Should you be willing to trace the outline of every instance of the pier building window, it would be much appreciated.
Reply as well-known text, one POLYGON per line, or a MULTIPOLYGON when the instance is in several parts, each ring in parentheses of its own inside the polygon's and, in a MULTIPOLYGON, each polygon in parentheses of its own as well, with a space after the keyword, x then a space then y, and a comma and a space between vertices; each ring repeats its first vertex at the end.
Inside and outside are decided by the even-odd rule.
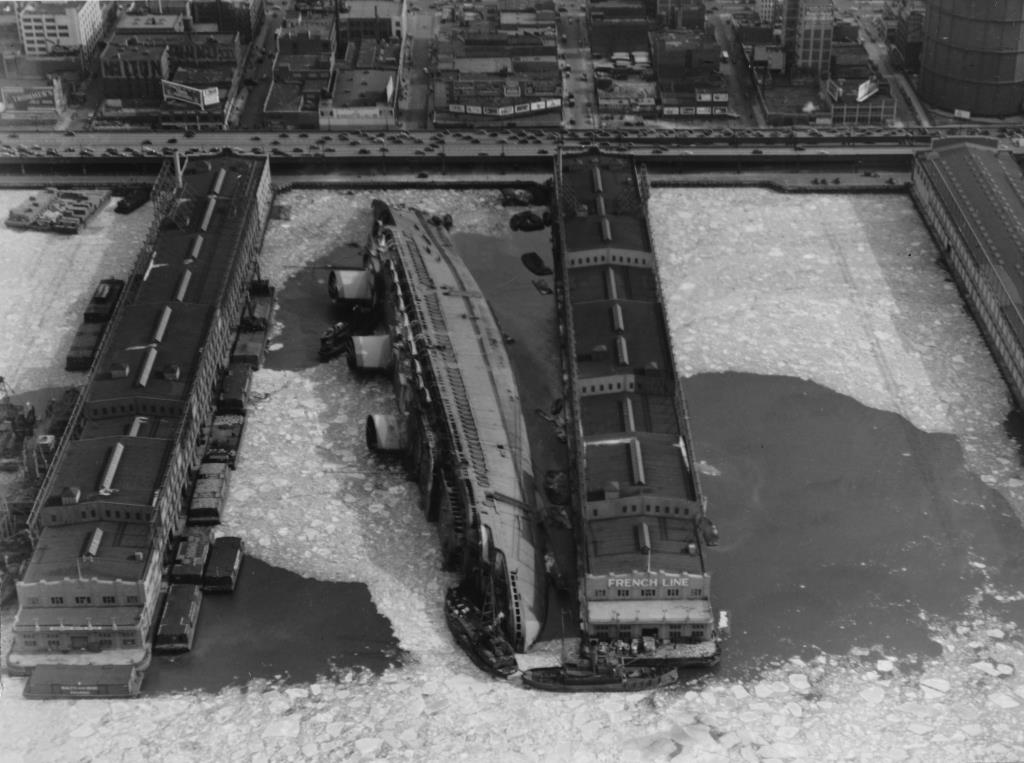
POLYGON ((680 596, 680 588, 668 588, 666 591, 666 596, 672 598, 680 596))
POLYGON ((22 641, 24 647, 31 647, 33 648, 37 646, 36 639, 32 638, 24 638, 22 641))
POLYGON ((616 591, 619 598, 630 598, 630 591, 627 589, 620 589, 616 591))
POLYGON ((632 638, 632 629, 629 627, 624 627, 620 626, 618 633, 618 639, 624 641, 630 641, 632 638))
POLYGON ((594 598, 606 598, 607 594, 607 589, 594 589, 594 598))
POLYGON ((112 638, 108 637, 102 637, 98 640, 98 644, 101 649, 109 649, 113 648, 113 642, 112 638))
POLYGON ((139 604, 139 597, 135 595, 130 595, 126 597, 126 604, 139 604))
POLYGON ((87 596, 75 596, 75 604, 91 604, 91 597, 87 596))
POLYGON ((28 600, 28 604, 33 606, 38 605, 40 601, 38 597, 29 597, 28 600))
POLYGON ((641 597, 646 598, 652 598, 656 597, 656 593, 657 593, 655 589, 641 589, 641 597))
POLYGON ((610 626, 604 625, 600 625, 594 627, 594 636, 600 641, 606 641, 610 640, 611 634, 610 626))
POLYGON ((695 597, 701 597, 703 594, 703 589, 699 587, 696 587, 692 589, 692 595, 695 597))
POLYGON ((53 605, 63 605, 64 601, 63 597, 58 596, 56 597, 51 597, 49 602, 53 605))
POLYGON ((674 643, 677 643, 682 640, 682 626, 678 624, 671 624, 668 630, 669 636, 669 640, 674 643))
POLYGON ((116 596, 102 596, 102 604, 116 604, 116 596))
POLYGON ((59 639, 48 639, 47 645, 51 649, 60 649, 61 644, 59 639))

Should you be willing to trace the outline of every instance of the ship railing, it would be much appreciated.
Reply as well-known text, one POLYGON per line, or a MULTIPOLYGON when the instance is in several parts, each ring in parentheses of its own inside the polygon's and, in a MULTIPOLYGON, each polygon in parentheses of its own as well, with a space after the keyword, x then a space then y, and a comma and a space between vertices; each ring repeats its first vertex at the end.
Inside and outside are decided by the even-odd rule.
MULTIPOLYGON (((555 264, 556 292, 559 308, 559 314, 565 329, 561 334, 562 352, 568 378, 567 400, 569 417, 566 431, 570 453, 577 455, 569 459, 568 480, 574 525, 578 528, 585 508, 586 492, 585 478, 586 468, 586 452, 579 444, 581 399, 575 353, 576 338, 572 311, 569 302, 569 283, 564 220, 565 208, 562 202, 565 187, 563 182, 564 164, 563 155, 558 153, 554 178, 556 209, 555 264)), ((582 538, 582 533, 576 531, 577 569, 578 579, 582 580, 589 569, 587 547, 582 538)))

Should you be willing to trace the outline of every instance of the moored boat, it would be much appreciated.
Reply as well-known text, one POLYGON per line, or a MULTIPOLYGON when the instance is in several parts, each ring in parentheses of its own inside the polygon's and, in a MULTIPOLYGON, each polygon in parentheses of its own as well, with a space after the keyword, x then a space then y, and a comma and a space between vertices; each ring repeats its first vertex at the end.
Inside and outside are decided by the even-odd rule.
POLYGON ((630 666, 612 662, 598 663, 585 660, 577 662, 567 662, 560 666, 533 668, 523 672, 522 679, 524 684, 535 689, 560 692, 628 692, 662 688, 676 683, 679 679, 678 670, 674 668, 667 670, 663 668, 630 666))
POLYGON ((500 630, 483 611, 455 586, 447 591, 445 606, 446 620, 455 640, 477 666, 498 678, 508 678, 519 670, 514 654, 514 650, 500 630))

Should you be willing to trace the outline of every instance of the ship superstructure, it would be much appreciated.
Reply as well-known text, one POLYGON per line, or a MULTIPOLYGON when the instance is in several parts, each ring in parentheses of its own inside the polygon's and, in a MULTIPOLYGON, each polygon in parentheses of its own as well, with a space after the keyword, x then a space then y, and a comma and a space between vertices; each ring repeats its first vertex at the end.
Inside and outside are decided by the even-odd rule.
POLYGON ((714 664, 719 656, 718 634, 710 599, 710 575, 706 566, 706 547, 716 542, 717 532, 708 519, 694 459, 685 403, 678 383, 646 212, 646 182, 627 158, 563 159, 555 176, 559 217, 560 278, 562 282, 570 444, 574 466, 571 483, 579 536, 581 625, 585 644, 632 654, 638 664, 687 665, 714 664))
POLYGON ((334 300, 358 311, 382 314, 377 333, 353 335, 346 350, 352 367, 388 372, 394 380, 398 414, 368 416, 366 427, 368 444, 376 450, 402 452, 410 476, 419 483, 423 510, 431 521, 437 521, 445 566, 461 573, 461 589, 518 651, 524 651, 539 635, 542 591, 538 588, 534 506, 535 487, 528 439, 514 373, 501 333, 486 299, 458 254, 442 220, 416 210, 388 206, 374 201, 374 225, 361 270, 334 270, 329 279, 334 300))

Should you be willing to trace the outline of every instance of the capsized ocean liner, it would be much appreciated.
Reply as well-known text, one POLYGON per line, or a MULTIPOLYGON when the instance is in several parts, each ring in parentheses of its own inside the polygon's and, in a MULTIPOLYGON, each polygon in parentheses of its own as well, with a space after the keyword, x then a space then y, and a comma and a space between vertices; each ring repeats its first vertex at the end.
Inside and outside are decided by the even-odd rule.
POLYGON ((326 341, 342 344, 351 367, 388 373, 394 381, 398 412, 373 415, 366 419, 366 438, 372 450, 401 454, 410 477, 419 483, 422 508, 428 519, 437 523, 445 566, 460 573, 459 598, 478 609, 479 637, 460 640, 474 658, 480 658, 498 631, 516 651, 523 652, 539 635, 545 582, 535 536, 535 488, 529 443, 513 369, 502 336, 488 302, 459 255, 442 219, 422 212, 373 201, 373 227, 364 255, 364 268, 331 270, 328 288, 334 301, 349 312, 347 324, 337 324, 326 341))
POLYGON ((706 566, 707 546, 717 543, 717 531, 709 520, 694 459, 686 408, 676 373, 646 212, 647 182, 629 158, 601 157, 560 158, 555 177, 559 227, 556 240, 565 342, 564 365, 569 377, 566 393, 572 470, 570 488, 577 525, 582 649, 591 653, 628 657, 632 665, 671 668, 717 663, 727 615, 716 625, 710 598, 710 575, 706 566))

